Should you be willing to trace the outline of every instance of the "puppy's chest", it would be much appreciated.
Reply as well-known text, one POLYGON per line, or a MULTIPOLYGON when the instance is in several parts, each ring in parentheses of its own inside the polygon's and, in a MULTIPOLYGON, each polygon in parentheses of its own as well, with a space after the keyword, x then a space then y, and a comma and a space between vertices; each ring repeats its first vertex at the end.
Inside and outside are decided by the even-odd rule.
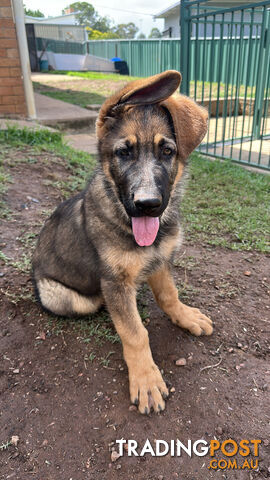
POLYGON ((152 273, 160 268, 165 262, 169 261, 177 245, 177 238, 173 237, 161 242, 158 248, 154 247, 144 247, 131 251, 124 251, 119 248, 115 247, 107 249, 103 257, 106 262, 106 270, 113 274, 118 281, 131 284, 136 284, 147 280, 152 273))

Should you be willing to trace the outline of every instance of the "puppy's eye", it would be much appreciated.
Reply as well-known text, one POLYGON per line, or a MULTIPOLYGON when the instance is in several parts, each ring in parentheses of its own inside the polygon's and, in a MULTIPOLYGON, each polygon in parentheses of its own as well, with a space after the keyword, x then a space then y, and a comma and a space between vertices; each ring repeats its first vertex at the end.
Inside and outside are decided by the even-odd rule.
POLYGON ((122 149, 118 149, 116 153, 117 153, 118 156, 124 159, 124 158, 128 158, 130 156, 130 152, 128 148, 120 148, 122 149))
POLYGON ((171 156, 173 154, 173 150, 169 147, 164 147, 162 151, 163 155, 167 156, 171 156))

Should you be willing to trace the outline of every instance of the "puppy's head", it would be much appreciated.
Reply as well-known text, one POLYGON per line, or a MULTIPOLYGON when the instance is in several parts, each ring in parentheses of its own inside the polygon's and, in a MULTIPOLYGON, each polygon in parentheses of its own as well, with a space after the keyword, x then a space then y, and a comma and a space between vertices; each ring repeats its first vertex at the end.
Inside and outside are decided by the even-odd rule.
POLYGON ((155 240, 159 226, 159 219, 166 208, 172 191, 175 185, 181 178, 185 161, 194 148, 200 143, 207 130, 207 112, 185 96, 171 97, 174 92, 180 84, 181 76, 177 71, 167 71, 158 75, 130 83, 124 88, 108 99, 102 106, 97 122, 97 135, 99 142, 100 157, 104 171, 108 179, 113 183, 118 196, 131 222, 134 236, 137 243, 142 246, 151 245, 155 240))

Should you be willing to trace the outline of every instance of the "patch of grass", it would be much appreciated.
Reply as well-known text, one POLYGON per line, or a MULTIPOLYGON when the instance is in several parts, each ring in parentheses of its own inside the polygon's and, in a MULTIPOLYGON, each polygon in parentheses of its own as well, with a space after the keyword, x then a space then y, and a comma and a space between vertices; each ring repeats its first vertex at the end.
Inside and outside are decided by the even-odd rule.
POLYGON ((31 269, 31 259, 32 255, 23 253, 23 255, 18 259, 20 260, 10 262, 11 267, 12 266, 23 273, 25 273, 29 274, 31 269))
POLYGON ((39 234, 32 232, 23 232, 22 234, 18 239, 22 244, 25 248, 32 250, 34 249, 36 243, 37 235, 39 234))
POLYGON ((179 298, 183 300, 189 300, 197 293, 197 289, 191 285, 184 281, 182 282, 181 280, 180 284, 177 285, 178 295, 179 293, 179 298))
POLYGON ((94 339, 98 345, 102 345, 105 340, 113 344, 120 341, 118 336, 114 329, 113 324, 108 314, 105 310, 101 310, 96 313, 85 317, 73 319, 67 319, 66 317, 54 316, 48 316, 46 328, 53 334, 58 336, 70 330, 74 330, 82 342, 90 345, 94 339))
POLYGON ((239 289, 235 286, 230 283, 231 282, 225 281, 220 282, 220 283, 215 285, 215 287, 218 291, 218 296, 222 298, 226 298, 226 297, 230 298, 234 298, 238 295, 239 291, 239 289))
POLYGON ((4 196, 8 189, 8 184, 13 182, 12 181, 12 177, 7 173, 6 172, 3 165, 4 161, 0 158, 0 218, 9 218, 11 213, 11 211, 8 207, 4 199, 4 196))
POLYGON ((23 254, 17 261, 13 261, 10 257, 6 256, 0 249, 0 260, 1 260, 7 265, 11 266, 20 271, 24 273, 29 273, 31 268, 31 254, 29 255, 23 254))
POLYGON ((109 357, 115 353, 116 352, 110 352, 105 356, 107 357, 102 357, 101 360, 101 365, 105 367, 108 367, 110 363, 110 361, 109 357))
POLYGON ((174 266, 181 267, 185 269, 186 270, 190 271, 198 265, 199 263, 198 259, 192 256, 181 255, 180 257, 175 259, 174 262, 174 266))
POLYGON ((0 261, 1 259, 4 263, 4 264, 8 265, 10 263, 11 259, 7 256, 0 250, 0 261))
POLYGON ((7 143, 14 146, 27 145, 33 146, 34 145, 39 146, 44 144, 54 146, 61 145, 62 141, 62 134, 59 132, 50 131, 49 129, 30 129, 25 127, 21 129, 13 125, 9 125, 6 130, 0 130, 0 143, 4 144, 7 143))
POLYGON ((135 80, 141 78, 139 77, 135 77, 111 73, 94 72, 68 71, 64 71, 54 70, 56 71, 52 71, 44 72, 45 73, 49 73, 55 75, 65 75, 74 77, 78 77, 85 78, 91 80, 112 80, 116 82, 130 81, 135 80))
POLYGON ((84 109, 88 104, 96 104, 101 105, 105 100, 107 98, 97 92, 79 91, 69 89, 61 90, 63 89, 58 89, 43 85, 37 82, 34 82, 35 90, 39 92, 40 94, 48 96, 52 98, 83 107, 84 109))
POLYGON ((195 153, 191 156, 190 167, 190 178, 187 190, 181 205, 186 235, 189 239, 207 244, 225 247, 235 250, 255 250, 266 253, 270 251, 270 176, 248 171, 242 167, 236 165, 229 161, 222 162, 218 160, 211 161, 195 153))
POLYGON ((84 188, 86 181, 91 174, 95 165, 95 158, 87 153, 73 149, 64 143, 62 134, 59 132, 53 132, 47 129, 32 130, 25 127, 21 129, 15 126, 9 126, 6 130, 0 130, 0 148, 3 143, 3 145, 8 144, 18 149, 25 145, 31 146, 35 151, 40 153, 47 152, 53 153, 59 157, 64 159, 70 171, 70 178, 65 182, 61 182, 60 187, 62 186, 63 190, 70 192, 84 188))
POLYGON ((14 291, 8 289, 4 291, 3 292, 12 304, 16 304, 21 301, 29 301, 33 302, 35 298, 32 289, 30 289, 26 287, 21 287, 19 292, 17 293, 14 291))

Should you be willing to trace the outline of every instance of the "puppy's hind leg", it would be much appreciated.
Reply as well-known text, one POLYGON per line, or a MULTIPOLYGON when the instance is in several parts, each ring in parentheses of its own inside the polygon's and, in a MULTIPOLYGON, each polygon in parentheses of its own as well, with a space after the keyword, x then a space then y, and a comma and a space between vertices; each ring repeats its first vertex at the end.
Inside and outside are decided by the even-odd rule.
POLYGON ((39 298, 44 308, 58 315, 71 316, 82 314, 83 315, 93 313, 102 305, 103 301, 102 295, 89 297, 80 294, 74 290, 63 285, 62 284, 51 279, 44 278, 37 281, 36 285, 39 298))

